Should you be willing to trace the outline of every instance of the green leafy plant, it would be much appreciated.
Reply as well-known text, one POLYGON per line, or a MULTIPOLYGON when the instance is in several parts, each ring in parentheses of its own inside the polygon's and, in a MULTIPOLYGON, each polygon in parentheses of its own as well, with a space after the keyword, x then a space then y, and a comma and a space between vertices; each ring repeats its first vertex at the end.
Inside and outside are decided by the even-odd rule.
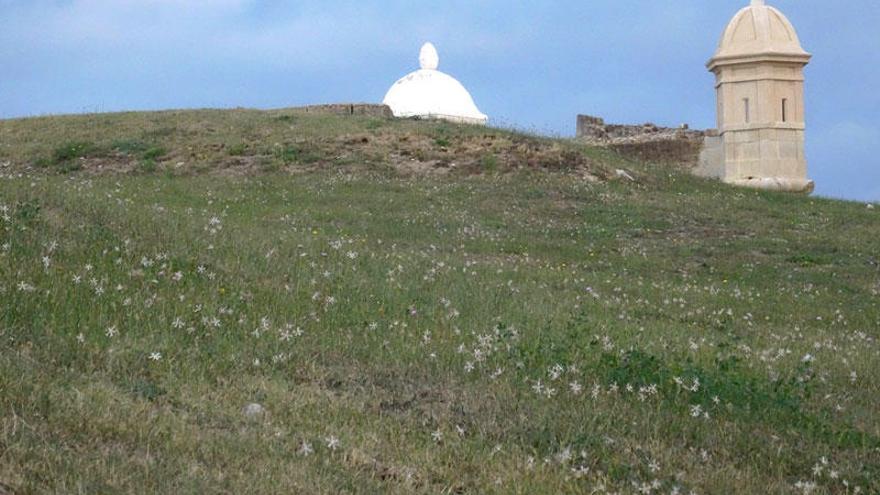
POLYGON ((230 146, 227 150, 227 155, 235 157, 242 156, 246 153, 248 148, 245 143, 240 143, 230 146))
POLYGON ((86 158, 98 155, 102 151, 95 143, 82 141, 83 142, 71 142, 63 144, 53 151, 52 160, 55 164, 59 164, 82 158, 86 158))
POLYGON ((167 152, 164 148, 155 146, 146 150, 142 155, 143 160, 147 161, 150 160, 155 161, 167 154, 167 152))
POLYGON ((149 174, 154 173, 158 170, 158 166, 157 162, 153 159, 145 159, 138 163, 138 171, 142 173, 149 174))
POLYGON ((276 158, 277 158, 284 163, 287 164, 293 163, 297 161, 301 155, 301 151, 299 147, 291 145, 288 145, 283 147, 276 149, 275 154, 276 158))
POLYGON ((480 166, 483 171, 488 172, 493 172, 497 171, 498 167, 498 157, 494 154, 486 154, 481 158, 480 162, 480 166))
POLYGON ((138 155, 144 152, 150 148, 148 144, 140 140, 130 139, 123 140, 117 140, 112 143, 112 148, 116 151, 128 155, 138 155))

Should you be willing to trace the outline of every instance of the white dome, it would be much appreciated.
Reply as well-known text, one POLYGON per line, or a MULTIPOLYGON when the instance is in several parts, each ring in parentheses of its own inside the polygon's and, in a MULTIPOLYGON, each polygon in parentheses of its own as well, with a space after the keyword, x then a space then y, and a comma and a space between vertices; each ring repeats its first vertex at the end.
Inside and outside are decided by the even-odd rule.
POLYGON ((429 42, 422 47, 419 59, 421 68, 396 82, 387 93, 383 103, 389 106, 396 117, 418 117, 443 119, 455 122, 477 124, 487 124, 488 117, 480 112, 468 91, 454 78, 438 70, 439 64, 439 56, 435 47, 429 42))
POLYGON ((807 62, 811 56, 802 48, 792 23, 777 9, 765 4, 765 0, 751 0, 751 4, 738 12, 729 23, 722 36, 717 51, 709 63, 710 67, 747 58, 795 60, 807 62))

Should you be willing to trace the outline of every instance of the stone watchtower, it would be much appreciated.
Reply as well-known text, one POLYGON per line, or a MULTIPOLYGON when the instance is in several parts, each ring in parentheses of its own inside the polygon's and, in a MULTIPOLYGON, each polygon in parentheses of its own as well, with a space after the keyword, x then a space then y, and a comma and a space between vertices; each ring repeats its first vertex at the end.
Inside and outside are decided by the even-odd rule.
POLYGON ((779 10, 766 5, 764 0, 751 0, 751 5, 738 12, 726 28, 717 51, 706 66, 716 75, 718 137, 708 137, 697 173, 706 176, 717 177, 728 183, 765 189, 799 192, 812 192, 815 183, 808 179, 804 147, 804 68, 812 57, 801 46, 793 25, 779 10))

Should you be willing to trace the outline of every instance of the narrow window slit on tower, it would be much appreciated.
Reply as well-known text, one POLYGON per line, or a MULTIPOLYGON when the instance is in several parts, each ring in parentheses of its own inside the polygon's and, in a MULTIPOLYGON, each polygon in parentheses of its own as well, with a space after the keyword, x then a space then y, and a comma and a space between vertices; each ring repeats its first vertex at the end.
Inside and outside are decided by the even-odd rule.
POLYGON ((743 101, 744 105, 744 109, 745 123, 750 123, 750 102, 748 98, 744 98, 743 101))
POLYGON ((787 122, 787 99, 782 99, 782 122, 787 122))

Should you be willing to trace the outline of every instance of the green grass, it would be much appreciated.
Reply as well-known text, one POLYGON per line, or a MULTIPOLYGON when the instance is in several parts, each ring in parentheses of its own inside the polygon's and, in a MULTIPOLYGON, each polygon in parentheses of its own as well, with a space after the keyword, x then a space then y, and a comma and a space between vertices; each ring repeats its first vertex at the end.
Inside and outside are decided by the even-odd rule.
POLYGON ((244 156, 247 151, 247 145, 243 143, 239 143, 229 147, 228 152, 229 156, 244 156))
POLYGON ((164 148, 160 147, 151 147, 143 152, 142 157, 145 160, 156 160, 162 157, 168 153, 164 148))
POLYGON ((52 157, 52 162, 56 164, 73 161, 74 160, 98 155, 102 153, 101 149, 93 143, 89 142, 73 142, 62 144, 54 150, 52 157))
POLYGON ((111 148, 125 155, 139 155, 150 149, 150 145, 141 140, 135 139, 122 139, 118 140, 114 140, 111 144, 111 148))
POLYGON ((82 168, 80 161, 89 158, 99 157, 104 155, 105 151, 93 143, 84 141, 82 142, 66 142, 59 145, 53 149, 50 157, 41 157, 34 162, 38 168, 53 168, 62 173, 68 173, 78 171, 82 168))
POLYGON ((503 131, 441 124, 324 117, 283 112, 202 112, 0 121, 0 161, 12 161, 14 172, 0 179, 0 481, 23 493, 523 493, 806 493, 880 493, 880 343, 880 213, 859 204, 735 189, 646 164, 628 162, 607 151, 503 131), (82 171, 31 168, 34 156, 51 157, 69 141, 156 163, 156 169, 96 173, 81 150, 72 152, 82 171), (418 147, 429 161, 473 161, 470 171, 412 174, 403 168, 418 147), (639 182, 584 180, 625 166, 639 182), (228 175, 231 160, 264 160, 246 174, 228 175), (517 155, 507 145, 526 142, 542 147, 539 154, 517 155), (248 418, 242 411, 253 402, 266 413, 248 418), (235 155, 226 143, 249 143, 235 155))
POLYGON ((481 160, 481 169, 486 172, 495 172, 498 168, 498 159, 492 154, 486 154, 481 160))

